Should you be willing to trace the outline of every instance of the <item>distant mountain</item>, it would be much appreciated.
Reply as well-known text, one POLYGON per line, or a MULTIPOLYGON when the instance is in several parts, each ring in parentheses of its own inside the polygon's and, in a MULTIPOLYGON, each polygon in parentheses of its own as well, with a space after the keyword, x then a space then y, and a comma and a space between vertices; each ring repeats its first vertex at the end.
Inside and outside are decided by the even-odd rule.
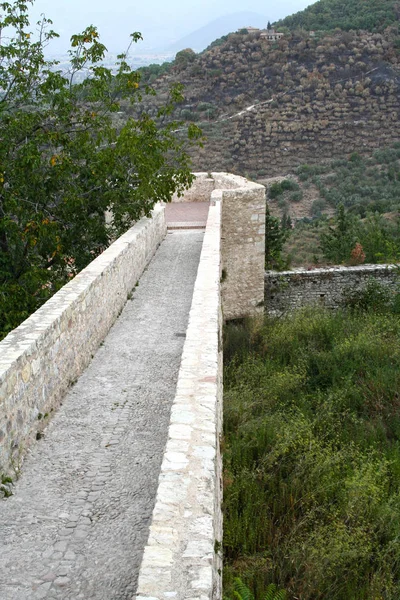
POLYGON ((165 48, 166 51, 177 52, 186 48, 190 48, 197 52, 204 50, 214 40, 239 29, 248 26, 263 28, 267 27, 268 17, 252 12, 237 12, 214 20, 201 28, 182 38, 165 48))
POLYGON ((308 30, 331 30, 338 28, 345 30, 364 30, 381 32, 387 27, 399 21, 400 13, 400 2, 396 0, 320 0, 303 10, 277 22, 276 25, 287 27, 292 30, 302 28, 308 30))

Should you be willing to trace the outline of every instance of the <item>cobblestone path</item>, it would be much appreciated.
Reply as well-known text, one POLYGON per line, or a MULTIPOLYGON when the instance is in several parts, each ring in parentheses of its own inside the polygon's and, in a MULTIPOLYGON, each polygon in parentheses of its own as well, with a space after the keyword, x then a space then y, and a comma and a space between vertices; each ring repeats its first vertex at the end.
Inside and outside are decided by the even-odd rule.
POLYGON ((47 428, 43 439, 37 442, 24 462, 21 477, 14 487, 14 496, 0 502, 0 600, 34 600, 46 598, 67 600, 130 600, 136 590, 138 571, 154 504, 159 471, 166 439, 171 404, 173 399, 203 235, 200 231, 170 233, 160 247, 123 312, 87 370, 73 387, 47 428))

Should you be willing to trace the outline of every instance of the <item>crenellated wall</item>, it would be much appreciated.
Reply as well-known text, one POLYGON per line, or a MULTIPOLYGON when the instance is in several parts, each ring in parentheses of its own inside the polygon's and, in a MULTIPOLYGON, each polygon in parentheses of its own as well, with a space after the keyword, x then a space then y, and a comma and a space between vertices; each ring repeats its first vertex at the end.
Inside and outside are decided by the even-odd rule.
POLYGON ((342 306, 346 294, 363 290, 372 279, 394 291, 399 286, 399 273, 397 265, 360 265, 362 266, 321 268, 308 271, 300 269, 282 272, 269 271, 265 272, 265 310, 270 314, 282 314, 310 304, 318 304, 334 310, 342 306))
POLYGON ((121 311, 131 291, 166 233, 164 207, 157 205, 151 218, 142 219, 17 328, 10 333, 0 344, 0 473, 7 472, 18 465, 19 460, 31 441, 46 423, 48 415, 56 409, 69 386, 73 384, 91 360, 92 356, 121 311))

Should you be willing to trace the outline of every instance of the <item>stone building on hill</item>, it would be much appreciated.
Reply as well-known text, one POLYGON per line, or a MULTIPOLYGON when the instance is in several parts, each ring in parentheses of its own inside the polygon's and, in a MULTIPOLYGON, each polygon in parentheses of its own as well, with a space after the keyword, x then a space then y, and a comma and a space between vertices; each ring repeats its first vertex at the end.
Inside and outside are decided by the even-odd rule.
POLYGON ((263 30, 260 35, 260 39, 265 40, 270 42, 279 41, 284 35, 284 33, 278 32, 276 32, 274 28, 272 28, 268 30, 263 30))

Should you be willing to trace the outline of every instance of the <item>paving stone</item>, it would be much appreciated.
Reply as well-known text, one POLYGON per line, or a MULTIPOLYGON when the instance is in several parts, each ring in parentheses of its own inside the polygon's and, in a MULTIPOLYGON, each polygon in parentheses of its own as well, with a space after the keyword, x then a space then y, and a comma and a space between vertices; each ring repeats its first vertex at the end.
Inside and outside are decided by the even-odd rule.
POLYGON ((63 553, 67 550, 68 544, 68 543, 64 541, 59 541, 61 542, 57 542, 54 546, 54 549, 59 552, 63 553))
POLYGON ((51 571, 49 571, 41 576, 42 581, 47 582, 52 582, 56 577, 56 576, 55 572, 51 571))
POLYGON ((0 526, 7 522, 7 542, 0 536, 0 600, 25 600, 38 597, 26 592, 26 582, 50 573, 54 580, 45 581, 34 594, 45 593, 42 598, 60 600, 132 600, 136 590, 138 572, 151 518, 168 428, 170 409, 174 396, 184 339, 175 335, 186 330, 193 289, 204 233, 196 231, 179 232, 167 236, 134 292, 134 299, 129 302, 86 371, 71 390, 52 419, 40 444, 34 446, 24 462, 22 473, 14 488, 14 495, 0 506, 0 526), (21 522, 21 506, 25 515, 43 515, 48 518, 28 524, 21 522), (9 586, 7 563, 15 565, 15 585, 9 586), (104 448, 100 441, 107 437, 119 444, 104 448), (23 544, 28 544, 29 552, 22 550, 23 544), (116 401, 122 407, 115 411, 116 401))
POLYGON ((48 597, 48 593, 51 587, 52 583, 50 582, 46 582, 41 585, 36 591, 34 595, 35 600, 41 600, 48 597))
POLYGON ((54 585, 58 587, 65 587, 70 583, 70 579, 67 577, 57 577, 54 582, 54 585))

